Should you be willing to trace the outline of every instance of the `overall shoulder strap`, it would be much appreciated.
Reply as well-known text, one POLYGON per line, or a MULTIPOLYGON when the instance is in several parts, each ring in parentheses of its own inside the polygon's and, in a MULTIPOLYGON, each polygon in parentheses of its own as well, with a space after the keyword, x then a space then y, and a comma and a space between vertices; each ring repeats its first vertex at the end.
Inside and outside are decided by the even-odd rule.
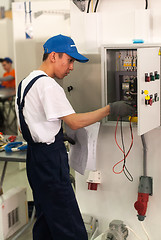
POLYGON ((23 80, 21 81, 18 87, 17 98, 17 103, 20 111, 21 110, 22 110, 24 106, 25 100, 24 102, 25 97, 30 89, 37 80, 42 77, 48 77, 47 75, 43 74, 41 75, 39 75, 32 79, 26 87, 23 94, 22 101, 21 100, 21 92, 22 84, 23 80))
POLYGON ((31 80, 27 86, 26 87, 23 94, 22 101, 21 100, 21 91, 22 83, 23 79, 20 83, 18 88, 17 97, 17 101, 19 112, 19 117, 20 125, 23 137, 29 144, 33 144, 34 143, 34 139, 33 141, 30 131, 26 122, 25 121, 23 113, 23 109, 25 101, 24 100, 26 95, 30 89, 36 81, 37 80, 42 77, 46 76, 47 78, 47 75, 40 75, 31 80))

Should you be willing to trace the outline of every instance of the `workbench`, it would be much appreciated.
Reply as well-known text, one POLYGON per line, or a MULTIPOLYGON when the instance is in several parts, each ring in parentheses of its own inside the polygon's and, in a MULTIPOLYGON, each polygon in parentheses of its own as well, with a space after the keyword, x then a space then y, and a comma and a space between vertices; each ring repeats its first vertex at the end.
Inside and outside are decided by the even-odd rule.
POLYGON ((0 88, 0 100, 4 101, 11 97, 13 97, 17 94, 14 93, 16 93, 15 90, 16 89, 10 88, 0 88))

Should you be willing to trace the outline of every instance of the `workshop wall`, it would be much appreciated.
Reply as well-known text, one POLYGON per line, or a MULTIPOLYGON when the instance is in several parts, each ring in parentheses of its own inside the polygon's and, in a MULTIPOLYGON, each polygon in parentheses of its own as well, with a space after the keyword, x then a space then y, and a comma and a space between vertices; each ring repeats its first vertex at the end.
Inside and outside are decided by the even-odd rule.
POLYGON ((48 1, 48 3, 45 1, 40 2, 36 1, 31 2, 31 6, 27 0, 26 5, 26 12, 25 14, 24 2, 17 2, 13 3, 12 11, 13 13, 13 20, 14 42, 15 62, 16 78, 17 84, 28 74, 39 67, 42 61, 43 49, 43 43, 50 37, 57 34, 61 33, 66 35, 70 35, 70 7, 69 2, 65 0, 60 1, 57 0, 53 1, 48 1), (30 35, 30 38, 26 38, 26 33, 30 35), (32 10, 31 15, 29 14, 29 10, 32 10))
MULTIPOLYGON (((70 11, 71 23, 69 18, 66 19, 61 16, 52 16, 41 15, 39 18, 40 22, 33 18, 33 39, 26 39, 24 34, 25 26, 24 22, 25 16, 24 10, 19 12, 14 2, 13 17, 17 82, 19 82, 23 77, 38 66, 41 60, 42 48, 42 42, 47 38, 59 32, 72 36, 78 46, 79 50, 86 54, 92 60, 86 65, 76 63, 76 72, 73 72, 69 77, 65 79, 64 88, 67 93, 69 99, 77 112, 81 112, 93 110, 101 105, 101 70, 100 45, 106 43, 132 43, 133 38, 142 38, 148 43, 161 43, 161 31, 160 27, 161 17, 160 11, 161 7, 161 2, 158 0, 150 0, 148 10, 144 10, 145 6, 145 1, 119 0, 102 0, 99 4, 97 14, 90 12, 89 15, 80 12, 78 8, 70 0, 70 6, 68 1, 63 0, 64 4, 60 1, 53 1, 47 4, 39 2, 40 10, 45 9, 70 11), (73 84, 73 92, 68 93, 67 87, 73 84), (59 7, 55 7, 55 2, 59 2, 59 7)), ((88 170, 84 177, 76 173, 76 190, 78 202, 83 213, 87 213, 98 218, 99 222, 100 232, 104 231, 108 228, 108 224, 114 219, 119 219, 124 221, 124 223, 134 229, 141 238, 146 239, 146 237, 137 218, 137 214, 133 205, 137 198, 139 178, 142 174, 142 163, 143 155, 141 139, 137 134, 136 126, 133 130, 134 134, 134 145, 127 160, 127 166, 134 179, 134 182, 129 182, 123 174, 117 176, 112 172, 112 168, 115 163, 123 158, 121 152, 117 149, 114 139, 114 127, 105 126, 101 126, 99 134, 97 152, 97 169, 101 171, 102 175, 102 182, 96 192, 87 190, 87 184, 88 170)), ((149 199, 147 214, 144 224, 151 238, 155 240, 160 240, 161 235, 160 231, 161 227, 161 200, 160 176, 161 168, 159 162, 161 151, 160 143, 161 141, 161 129, 159 128, 144 135, 147 142, 148 152, 148 176, 153 177, 154 185, 154 195, 149 199)), ((126 148, 128 148, 130 143, 130 131, 128 127, 124 127, 124 139, 126 148)), ((32 1, 33 11, 37 11, 36 1, 32 1)), ((135 239, 134 235, 130 233, 128 238, 131 240, 135 239)))
MULTIPOLYGON (((9 57, 12 59, 13 59, 13 36, 12 21, 10 19, 6 18, 2 19, 0 19, 0 47, 0 58, 9 57)), ((0 63, 0 76, 2 75, 4 71, 0 63)))

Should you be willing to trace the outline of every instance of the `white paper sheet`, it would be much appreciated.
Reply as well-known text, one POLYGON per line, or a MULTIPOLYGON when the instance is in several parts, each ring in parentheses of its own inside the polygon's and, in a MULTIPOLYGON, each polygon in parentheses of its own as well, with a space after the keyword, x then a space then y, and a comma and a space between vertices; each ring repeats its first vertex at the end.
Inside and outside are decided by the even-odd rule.
POLYGON ((100 126, 100 122, 98 122, 96 123, 91 125, 85 128, 87 132, 88 140, 88 155, 86 169, 91 170, 96 170, 96 157, 97 143, 98 135, 100 126))
POLYGON ((87 133, 85 129, 86 128, 82 128, 77 130, 73 130, 66 126, 66 131, 67 135, 75 141, 75 145, 70 145, 69 160, 69 165, 76 171, 83 175, 86 168, 88 153, 88 144, 87 133))
POLYGON ((100 126, 99 122, 96 123, 91 125, 85 128, 83 128, 76 130, 71 130, 67 125, 66 128, 65 126, 67 135, 75 141, 75 145, 71 145, 69 155, 69 163, 72 168, 76 171, 83 175, 85 171, 85 169, 94 170, 96 169, 96 152, 98 135, 100 126))

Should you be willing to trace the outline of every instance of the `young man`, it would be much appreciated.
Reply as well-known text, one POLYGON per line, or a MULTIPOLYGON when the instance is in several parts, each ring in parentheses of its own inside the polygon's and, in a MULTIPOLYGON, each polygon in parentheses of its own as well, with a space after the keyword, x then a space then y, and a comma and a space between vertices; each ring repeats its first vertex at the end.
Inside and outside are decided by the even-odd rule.
POLYGON ((43 62, 39 69, 30 73, 19 85, 18 90, 17 99, 20 127, 24 138, 28 143, 27 158, 26 162, 28 179, 33 192, 34 202, 36 209, 37 220, 33 229, 33 240, 87 240, 88 238, 72 187, 70 182, 69 175, 68 156, 63 141, 63 134, 61 126, 62 119, 70 128, 75 129, 81 128, 87 126, 100 120, 104 117, 110 114, 123 116, 130 115, 133 111, 132 107, 123 102, 116 102, 92 112, 76 114, 66 97, 64 91, 53 78, 62 79, 66 76, 73 70, 74 61, 87 62, 87 58, 78 53, 77 49, 73 40, 67 36, 57 35, 47 40, 44 46, 44 51, 43 62))
POLYGON ((3 87, 10 88, 15 88, 15 71, 12 66, 12 62, 13 63, 11 59, 8 57, 7 57, 3 59, 0 59, 0 61, 2 64, 3 69, 5 70, 5 74, 4 72, 3 77, 0 77, 1 86, 3 87))

